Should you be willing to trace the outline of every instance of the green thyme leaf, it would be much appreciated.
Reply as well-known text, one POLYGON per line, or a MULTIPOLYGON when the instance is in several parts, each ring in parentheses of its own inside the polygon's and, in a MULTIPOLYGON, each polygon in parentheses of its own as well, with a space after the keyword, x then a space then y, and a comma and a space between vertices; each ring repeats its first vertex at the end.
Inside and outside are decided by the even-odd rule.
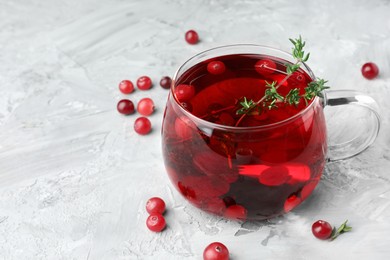
POLYGON ((305 56, 305 52, 303 50, 305 43, 302 39, 300 35, 299 38, 295 39, 289 39, 290 41, 294 46, 294 47, 292 50, 292 55, 298 62, 305 62, 309 59, 310 53, 307 53, 305 56))
POLYGON ((241 107, 239 110, 237 110, 236 114, 241 115, 239 114, 244 114, 248 112, 254 107, 256 106, 255 102, 253 100, 249 100, 249 101, 244 97, 242 102, 238 103, 242 106, 241 107))
POLYGON ((299 94, 299 89, 297 88, 293 88, 295 89, 291 89, 287 95, 286 94, 285 100, 288 104, 293 105, 298 105, 300 102, 301 96, 299 94))
POLYGON ((342 223, 338 229, 334 228, 330 238, 331 242, 332 241, 337 238, 340 234, 351 231, 352 229, 352 227, 351 226, 347 226, 347 224, 348 220, 346 220, 343 224, 342 223))
POLYGON ((285 64, 286 68, 286 71, 288 75, 289 75, 296 71, 300 68, 300 64, 285 64))

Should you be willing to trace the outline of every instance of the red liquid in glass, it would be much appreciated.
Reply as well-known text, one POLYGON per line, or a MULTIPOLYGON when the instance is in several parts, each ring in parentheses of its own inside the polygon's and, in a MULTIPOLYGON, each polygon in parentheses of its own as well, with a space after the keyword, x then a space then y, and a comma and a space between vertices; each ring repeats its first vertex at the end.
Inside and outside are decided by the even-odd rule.
MULTIPOLYGON (((319 98, 307 107, 303 99, 298 106, 290 105, 280 102, 275 109, 265 109, 257 115, 248 115, 242 118, 236 113, 238 106, 243 97, 256 101, 264 96, 266 82, 281 81, 286 77, 285 60, 259 55, 236 54, 223 56, 199 63, 182 74, 175 83, 175 87, 183 84, 191 86, 195 91, 177 104, 171 93, 165 112, 162 132, 163 152, 165 163, 170 179, 179 191, 184 196, 194 205, 209 212, 235 219, 266 219, 289 211, 301 203, 312 192, 319 180, 325 163, 326 143, 326 128, 319 98), (257 61, 270 58, 276 65, 276 69, 265 73, 260 73, 254 68, 257 61), (222 61, 226 67, 222 74, 214 74, 209 72, 206 67, 210 61, 222 61), (237 128, 223 128, 193 119, 192 115, 220 126, 235 126, 240 121, 237 128), (253 130, 257 126, 265 126, 261 129, 253 130)), ((311 79, 302 69, 281 85, 278 92, 285 96, 291 88, 298 88, 302 94, 311 79)))

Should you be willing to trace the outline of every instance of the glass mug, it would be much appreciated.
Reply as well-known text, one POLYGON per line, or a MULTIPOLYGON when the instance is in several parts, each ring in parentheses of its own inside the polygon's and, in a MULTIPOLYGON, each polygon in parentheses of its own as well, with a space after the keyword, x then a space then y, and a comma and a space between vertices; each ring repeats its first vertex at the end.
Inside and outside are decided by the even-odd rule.
MULTIPOLYGON (((224 111, 224 103, 239 92, 249 96, 253 89, 245 88, 246 84, 256 84, 259 80, 252 62, 265 57, 281 63, 286 62, 295 63, 294 58, 290 54, 277 49, 256 45, 233 45, 215 48, 201 53, 189 59, 178 70, 173 79, 164 115, 162 130, 162 143, 164 162, 170 179, 178 191, 193 205, 207 212, 238 220, 259 220, 269 218, 286 213, 296 207, 310 195, 319 181, 327 161, 349 158, 361 152, 374 142, 379 130, 380 120, 376 103, 371 97, 351 90, 332 91, 328 90, 323 92, 323 97, 316 97, 306 106, 290 114, 285 115, 279 120, 258 125, 233 126, 230 121, 231 117, 224 115, 227 119, 223 124, 204 119, 200 114, 205 113, 212 117, 219 111, 224 111), (358 119, 351 122, 344 119, 335 126, 329 139, 324 112, 325 107, 344 108, 335 114, 329 121, 341 114, 347 118, 351 115, 346 108, 358 111, 358 119), (223 69, 211 74, 206 68, 211 61, 224 61, 223 69), (211 85, 198 93, 193 86, 198 83, 211 85), (196 95, 204 97, 196 101, 189 99, 196 95), (341 129, 358 129, 358 131, 345 131, 341 129), (331 143, 333 139, 339 143, 331 143)), ((300 70, 310 81, 316 78, 307 65, 303 63, 300 70)), ((274 113, 276 118, 283 112, 276 109, 274 113)), ((276 78, 281 74, 273 74, 276 80, 285 78, 276 78)), ((251 115, 246 115, 247 121, 252 120, 251 115)), ((257 119, 263 120, 261 113, 257 119)))

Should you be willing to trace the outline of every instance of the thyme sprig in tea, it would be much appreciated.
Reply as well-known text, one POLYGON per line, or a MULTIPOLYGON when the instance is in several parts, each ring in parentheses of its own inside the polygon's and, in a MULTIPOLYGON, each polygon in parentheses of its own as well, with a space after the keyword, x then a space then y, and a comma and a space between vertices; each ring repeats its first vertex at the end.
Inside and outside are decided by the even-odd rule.
POLYGON ((300 35, 298 39, 289 39, 293 45, 292 54, 293 57, 296 61, 292 64, 285 64, 287 76, 280 81, 281 82, 274 81, 270 83, 266 81, 266 89, 263 97, 257 101, 249 100, 245 97, 243 97, 241 102, 239 102, 240 106, 235 113, 242 116, 235 122, 237 127, 246 115, 250 115, 253 110, 257 110, 257 114, 260 113, 266 109, 274 109, 278 107, 278 103, 285 103, 285 104, 298 106, 303 99, 307 106, 313 98, 317 96, 322 97, 322 91, 329 88, 329 87, 325 85, 327 81, 319 78, 309 83, 305 89, 305 93, 301 95, 298 88, 291 89, 285 97, 278 92, 278 88, 284 84, 294 72, 298 70, 303 62, 307 62, 310 56, 310 53, 305 53, 304 48, 305 44, 300 35))

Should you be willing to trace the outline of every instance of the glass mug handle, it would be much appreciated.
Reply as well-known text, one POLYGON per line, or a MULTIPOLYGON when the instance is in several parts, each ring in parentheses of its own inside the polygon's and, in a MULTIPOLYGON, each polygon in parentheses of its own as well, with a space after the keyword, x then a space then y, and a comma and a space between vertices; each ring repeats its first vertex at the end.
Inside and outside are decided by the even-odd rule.
POLYGON ((359 92, 351 90, 332 90, 324 92, 324 99, 325 115, 328 111, 333 115, 327 116, 328 138, 328 161, 334 161, 341 160, 355 156, 363 151, 374 142, 378 134, 380 126, 380 118, 378 105, 373 98, 359 92))

